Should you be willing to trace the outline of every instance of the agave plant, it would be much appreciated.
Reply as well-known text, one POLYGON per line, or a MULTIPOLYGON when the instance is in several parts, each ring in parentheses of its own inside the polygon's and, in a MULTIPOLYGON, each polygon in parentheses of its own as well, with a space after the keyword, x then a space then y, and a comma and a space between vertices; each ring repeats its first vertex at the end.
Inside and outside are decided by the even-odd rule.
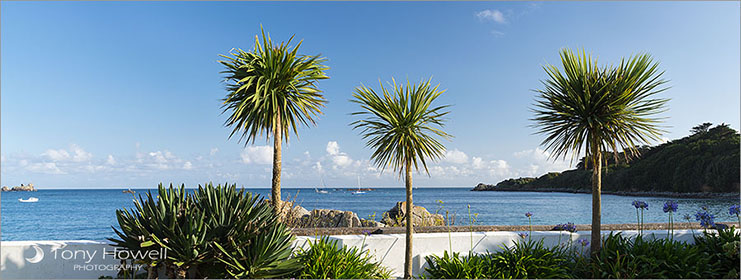
POLYGON ((301 42, 291 49, 292 36, 286 43, 274 44, 262 29, 262 41, 256 35, 254 50, 249 52, 238 49, 233 51, 228 55, 221 55, 225 60, 219 61, 226 69, 222 72, 226 77, 228 94, 223 100, 223 112, 230 114, 224 125, 232 127, 231 137, 241 130, 240 140, 245 140, 245 146, 264 134, 268 140, 272 137, 273 147, 272 200, 276 213, 281 212, 281 172, 282 140, 288 142, 290 131, 297 133, 297 125, 315 124, 315 119, 320 113, 326 101, 317 86, 319 80, 328 79, 324 72, 330 68, 322 64, 327 60, 317 55, 313 56, 301 55, 297 53, 301 42))
POLYGON ((295 272, 300 267, 290 258, 293 235, 273 212, 273 207, 258 196, 236 189, 236 185, 213 186, 210 182, 204 187, 200 186, 193 194, 186 193, 184 186, 165 188, 160 184, 156 200, 151 193, 147 193, 146 199, 140 196, 133 209, 118 210, 117 214, 120 230, 113 228, 120 239, 110 239, 115 246, 132 250, 166 250, 167 258, 163 260, 152 259, 138 260, 147 263, 149 272, 148 278, 160 277, 154 273, 156 268, 163 267, 170 277, 175 278, 278 278, 295 272))

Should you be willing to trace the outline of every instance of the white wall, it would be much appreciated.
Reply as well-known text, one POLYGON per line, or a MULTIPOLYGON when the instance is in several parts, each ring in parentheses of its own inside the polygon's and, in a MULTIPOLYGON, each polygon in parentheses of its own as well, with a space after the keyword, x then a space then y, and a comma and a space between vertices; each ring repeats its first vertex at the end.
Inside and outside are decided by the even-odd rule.
MULTIPOLYGON (((110 255, 103 255, 104 251, 110 253, 114 248, 102 242, 86 241, 5 241, 0 244, 0 279, 70 278, 85 279, 96 279, 101 276, 115 276, 117 272, 115 265, 120 263, 110 255), (43 253, 43 258, 33 258, 43 253)), ((418 275, 424 271, 425 263, 424 257, 433 254, 442 254, 446 249, 466 253, 472 250, 477 253, 500 250, 500 246, 510 246, 516 241, 521 239, 516 232, 456 232, 452 233, 419 233, 414 235, 413 245, 413 274, 418 275)), ((403 273, 405 242, 405 236, 401 234, 376 234, 367 236, 361 235, 344 235, 330 236, 331 239, 338 240, 340 245, 363 247, 371 253, 374 259, 392 270, 395 276, 401 277, 403 273)), ((582 249, 576 241, 580 239, 590 239, 589 232, 578 232, 574 234, 544 231, 546 232, 533 232, 531 237, 535 240, 544 239, 545 245, 552 246, 560 243, 568 243, 572 239, 572 245, 582 249)), ((692 231, 686 230, 675 230, 674 240, 693 242, 692 231)), ((294 247, 306 247, 316 237, 302 236, 294 241, 294 247)), ((644 236, 659 238, 667 238, 667 232, 663 230, 644 231, 644 236)), ((623 231, 624 236, 637 236, 637 231, 623 231)), ((582 248, 587 252, 589 248, 582 248)), ((698 230, 695 234, 701 234, 698 230)))

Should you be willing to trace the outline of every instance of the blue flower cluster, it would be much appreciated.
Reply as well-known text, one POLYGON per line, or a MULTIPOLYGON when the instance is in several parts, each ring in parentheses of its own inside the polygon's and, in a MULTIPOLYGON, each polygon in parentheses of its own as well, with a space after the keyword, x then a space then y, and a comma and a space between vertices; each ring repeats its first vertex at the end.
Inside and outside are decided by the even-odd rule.
POLYGON ((523 237, 523 239, 528 237, 528 233, 523 232, 518 234, 522 239, 523 237))
POLYGON ((586 239, 581 239, 576 242, 580 243, 583 247, 589 246, 588 245, 591 243, 586 239))
POLYGON ((644 209, 648 210, 648 206, 650 205, 644 201, 634 200, 632 203, 633 206, 637 209, 644 209))
POLYGON ((695 219, 700 222, 700 224, 703 228, 707 228, 711 227, 715 225, 714 220, 714 215, 709 213, 706 211, 698 211, 695 215, 695 219))
POLYGON ((678 206, 677 202, 670 200, 668 201, 666 201, 663 207, 663 212, 667 213, 668 212, 676 212, 678 208, 678 206))
POLYGON ((739 215, 740 213, 740 205, 732 205, 729 209, 729 214, 732 215, 739 215))
POLYGON ((574 223, 570 222, 565 224, 559 224, 557 225, 552 229, 562 231, 567 231, 572 232, 572 233, 577 231, 577 229, 574 223))
POLYGON ((531 212, 527 212, 526 211, 525 216, 529 218, 530 217, 533 215, 531 212))

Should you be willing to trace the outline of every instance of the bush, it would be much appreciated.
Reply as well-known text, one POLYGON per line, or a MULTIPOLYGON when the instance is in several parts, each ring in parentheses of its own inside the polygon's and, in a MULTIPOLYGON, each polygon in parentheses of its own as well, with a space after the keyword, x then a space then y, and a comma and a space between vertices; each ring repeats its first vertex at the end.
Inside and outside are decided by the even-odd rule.
POLYGON ((594 278, 714 278, 717 269, 709 259, 707 254, 698 247, 682 242, 665 239, 646 240, 640 235, 633 240, 624 237, 619 233, 609 235, 603 242, 602 248, 596 256, 591 261, 594 278))
POLYGON ((728 229, 719 230, 717 234, 705 232, 702 236, 695 236, 695 243, 699 250, 709 256, 709 261, 717 266, 718 272, 713 278, 721 278, 739 279, 739 265, 741 262, 739 255, 739 244, 741 241, 741 235, 735 231, 735 227, 728 229))
POLYGON ((357 248, 344 246, 338 247, 337 240, 331 241, 327 237, 323 237, 311 243, 308 250, 299 249, 296 257, 302 265, 301 269, 295 277, 303 279, 391 279, 390 270, 371 260, 371 256, 357 248))
POLYGON ((159 268, 164 268, 169 278, 278 278, 292 274, 301 267, 295 260, 290 259, 293 236, 287 227, 272 214, 272 207, 259 197, 242 190, 236 191, 236 185, 214 186, 210 183, 191 194, 186 193, 184 185, 178 188, 158 186, 158 195, 156 200, 149 191, 144 199, 141 194, 133 209, 116 210, 120 230, 113 228, 119 239, 112 238, 113 245, 133 251, 166 250, 167 259, 150 258, 136 261, 146 263, 148 270, 148 278, 158 277, 155 271, 159 268))
POLYGON ((570 258, 566 250, 560 246, 549 248, 544 246, 542 241, 529 241, 517 242, 513 247, 504 247, 502 251, 493 253, 488 252, 484 254, 474 254, 462 257, 457 252, 450 255, 446 251, 441 258, 434 255, 426 257, 427 265, 425 278, 454 279, 508 278, 573 278, 568 269, 570 258))

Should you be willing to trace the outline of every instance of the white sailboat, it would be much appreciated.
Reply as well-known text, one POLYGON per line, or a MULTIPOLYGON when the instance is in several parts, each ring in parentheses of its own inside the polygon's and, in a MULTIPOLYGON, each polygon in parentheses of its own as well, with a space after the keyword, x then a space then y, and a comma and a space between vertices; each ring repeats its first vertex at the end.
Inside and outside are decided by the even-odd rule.
POLYGON ((329 191, 323 189, 327 187, 325 185, 322 178, 321 180, 321 184, 323 188, 322 190, 319 190, 319 189, 315 187, 315 192, 317 193, 324 194, 328 194, 328 192, 329 191))
POLYGON ((352 194, 354 195, 361 194, 365 194, 366 192, 361 190, 360 187, 361 186, 360 183, 360 178, 358 175, 358 189, 357 191, 353 191, 352 194))

